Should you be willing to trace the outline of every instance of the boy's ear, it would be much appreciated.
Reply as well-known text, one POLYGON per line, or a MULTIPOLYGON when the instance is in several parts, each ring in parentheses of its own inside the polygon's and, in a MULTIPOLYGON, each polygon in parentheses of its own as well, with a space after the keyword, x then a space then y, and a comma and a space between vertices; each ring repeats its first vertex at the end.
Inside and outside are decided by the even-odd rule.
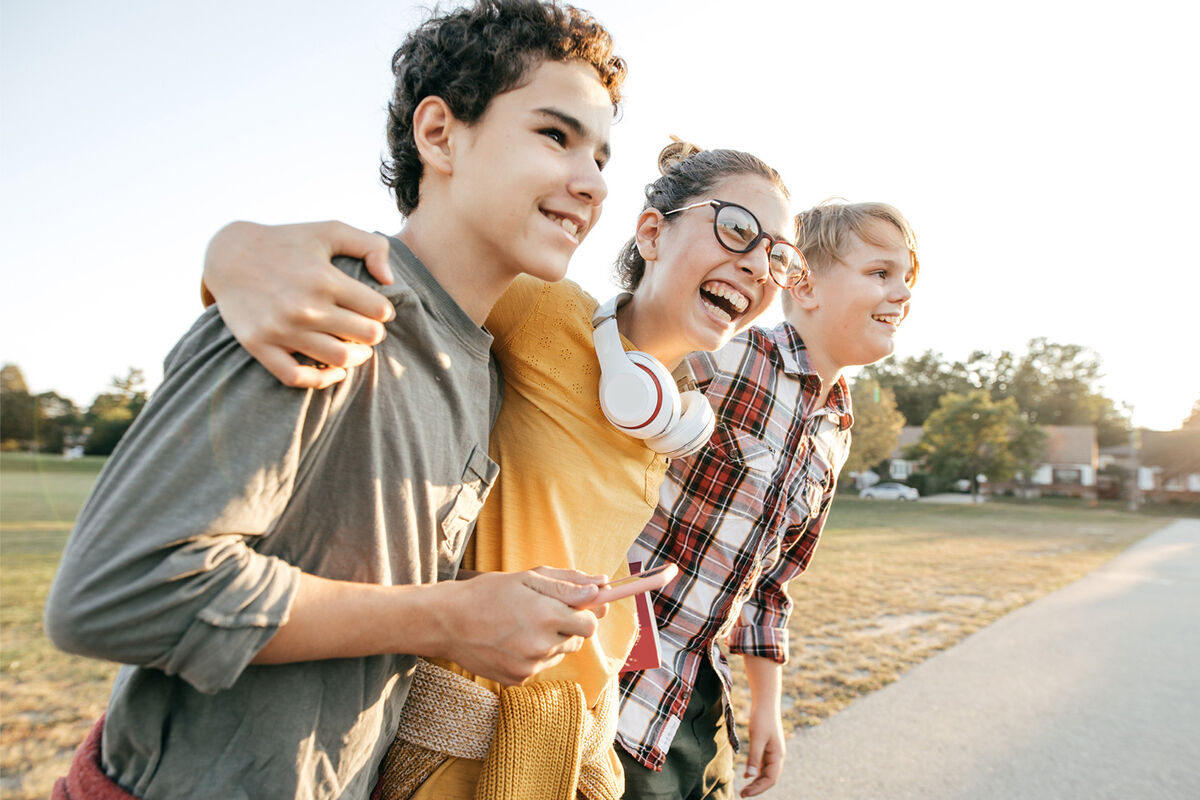
POLYGON ((801 309, 808 311, 815 310, 819 305, 815 290, 814 279, 811 269, 805 271, 805 273, 801 280, 794 286, 787 290, 793 303, 801 309))
POLYGON ((660 212, 653 208, 649 208, 642 211, 637 220, 635 231, 635 240, 638 251, 644 260, 652 261, 657 259, 657 246, 659 237, 663 229, 664 217, 660 212))
POLYGON ((440 173, 447 175, 452 174, 454 147, 453 134, 461 123, 454 115, 445 101, 438 96, 428 96, 419 103, 413 114, 413 135, 422 163, 440 173))

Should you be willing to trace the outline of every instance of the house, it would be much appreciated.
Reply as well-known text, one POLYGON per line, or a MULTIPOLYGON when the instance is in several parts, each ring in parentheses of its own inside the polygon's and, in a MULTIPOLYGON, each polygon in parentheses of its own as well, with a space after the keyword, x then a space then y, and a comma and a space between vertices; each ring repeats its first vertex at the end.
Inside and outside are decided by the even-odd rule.
MULTIPOLYGON (((1012 481, 984 483, 988 492, 1013 491, 1031 496, 1054 495, 1096 499, 1097 475, 1100 468, 1095 425, 1055 426, 1040 426, 1047 436, 1042 457, 1027 479, 1021 475, 1012 481)), ((901 431, 899 441, 889 463, 890 479, 903 481, 920 469, 920 462, 903 459, 905 449, 920 441, 923 431, 922 427, 906 426, 901 431)))
POLYGON ((1122 467, 1128 472, 1137 464, 1137 487, 1145 499, 1161 502, 1179 501, 1200 502, 1200 429, 1180 429, 1172 431, 1155 431, 1141 428, 1137 433, 1138 449, 1135 460, 1132 446, 1128 444, 1105 448, 1100 456, 1102 467, 1112 464, 1122 467))
POLYGON ((1097 499, 1097 477, 1099 470, 1099 454, 1095 425, 1047 425, 1041 426, 1046 438, 1042 459, 1024 484, 1019 480, 1009 483, 1020 487, 1034 496, 1055 495, 1097 499))
POLYGON ((903 457, 906 449, 920 442, 923 435, 923 428, 919 426, 904 426, 900 432, 897 444, 890 457, 889 466, 889 479, 897 481, 905 481, 915 472, 919 470, 920 462, 907 460, 903 457))
POLYGON ((897 444, 889 457, 888 468, 886 477, 881 477, 874 469, 849 474, 858 491, 867 488, 885 480, 904 482, 909 478, 912 473, 918 470, 920 465, 918 461, 908 461, 903 459, 902 455, 905 448, 920 441, 924 429, 919 426, 904 426, 900 432, 897 444))

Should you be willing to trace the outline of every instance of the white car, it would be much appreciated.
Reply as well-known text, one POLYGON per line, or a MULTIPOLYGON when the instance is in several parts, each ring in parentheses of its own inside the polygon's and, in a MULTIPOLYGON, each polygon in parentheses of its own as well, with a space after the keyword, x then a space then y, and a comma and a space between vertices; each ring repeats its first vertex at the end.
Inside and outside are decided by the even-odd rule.
POLYGON ((861 490, 859 497, 865 499, 879 499, 909 501, 916 501, 919 497, 918 489, 894 482, 883 482, 861 490))

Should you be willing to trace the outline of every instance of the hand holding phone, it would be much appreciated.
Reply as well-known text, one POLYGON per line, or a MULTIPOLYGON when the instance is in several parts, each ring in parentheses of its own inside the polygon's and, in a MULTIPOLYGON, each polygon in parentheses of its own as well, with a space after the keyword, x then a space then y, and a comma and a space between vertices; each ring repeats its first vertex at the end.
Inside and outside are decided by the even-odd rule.
POLYGON ((591 608, 648 591, 662 588, 672 581, 678 573, 677 565, 666 563, 650 569, 635 573, 612 582, 600 588, 599 593, 589 602, 579 608, 591 608))

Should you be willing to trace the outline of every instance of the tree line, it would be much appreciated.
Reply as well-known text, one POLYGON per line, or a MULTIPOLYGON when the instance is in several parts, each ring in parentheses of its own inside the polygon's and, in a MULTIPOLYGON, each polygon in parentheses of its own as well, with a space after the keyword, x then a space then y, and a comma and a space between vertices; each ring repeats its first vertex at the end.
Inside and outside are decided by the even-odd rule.
MULTIPOLYGON (((853 447, 845 469, 847 473, 885 466, 895 448, 903 425, 923 427, 922 439, 903 454, 906 459, 921 462, 928 474, 918 475, 919 488, 938 489, 962 478, 974 482, 981 473, 993 481, 1006 481, 1021 473, 1027 477, 1044 453, 1044 425, 1095 425, 1099 448, 1129 443, 1132 423, 1112 399, 1104 395, 1098 383, 1103 376, 1100 357, 1090 349, 1077 345, 1053 343, 1041 337, 1030 340, 1024 353, 975 351, 963 361, 951 361, 931 349, 918 356, 886 361, 867 367, 859 374, 852 391, 855 418, 853 447)), ((1179 434, 1168 437, 1159 449, 1184 452, 1195 437, 1188 430, 1200 431, 1200 399, 1179 434)), ((1191 460, 1178 456, 1172 463, 1186 470, 1191 460)))
POLYGON ((62 452, 79 447, 88 455, 109 455, 145 405, 148 395, 142 370, 131 367, 125 376, 115 376, 108 390, 97 394, 86 411, 77 407, 73 401, 53 391, 31 394, 20 370, 16 365, 6 364, 0 370, 0 446, 5 450, 29 450, 47 452, 62 452))

